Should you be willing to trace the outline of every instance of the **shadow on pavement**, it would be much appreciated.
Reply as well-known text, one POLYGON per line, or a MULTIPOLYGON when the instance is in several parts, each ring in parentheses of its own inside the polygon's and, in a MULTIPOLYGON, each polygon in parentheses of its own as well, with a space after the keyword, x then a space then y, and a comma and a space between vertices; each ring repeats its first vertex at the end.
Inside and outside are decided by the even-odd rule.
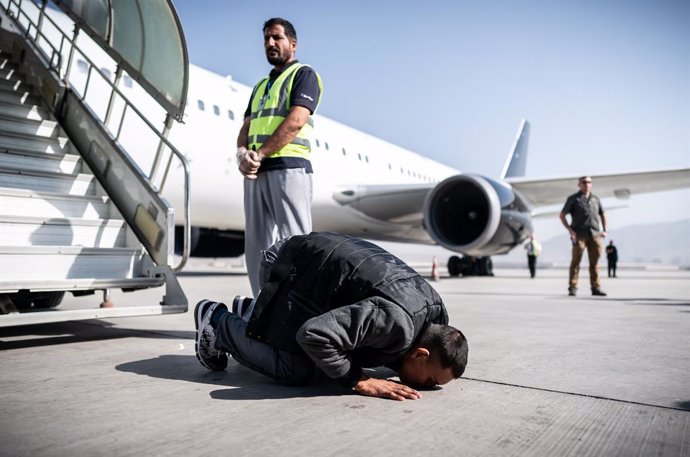
POLYGON ((111 323, 96 320, 88 321, 66 322, 0 328, 0 350, 7 350, 75 343, 81 342, 107 340, 132 337, 175 339, 194 339, 196 334, 194 331, 174 331, 131 329, 116 327, 111 323))
POLYGON ((690 306, 690 302, 685 302, 681 300, 677 299, 650 298, 649 298, 630 298, 626 299, 618 299, 620 300, 630 302, 626 304, 635 305, 643 305, 666 306, 690 306))
POLYGON ((680 408, 690 411, 690 400, 686 401, 679 401, 674 404, 674 406, 680 408))
POLYGON ((133 373, 156 378, 222 386, 226 388, 211 392, 211 398, 219 400, 262 400, 325 396, 338 396, 346 395, 350 393, 337 384, 328 382, 296 387, 282 385, 241 365, 230 359, 227 371, 215 372, 209 372, 199 364, 195 356, 187 355, 162 355, 155 358, 142 360, 121 364, 115 367, 119 371, 133 373))

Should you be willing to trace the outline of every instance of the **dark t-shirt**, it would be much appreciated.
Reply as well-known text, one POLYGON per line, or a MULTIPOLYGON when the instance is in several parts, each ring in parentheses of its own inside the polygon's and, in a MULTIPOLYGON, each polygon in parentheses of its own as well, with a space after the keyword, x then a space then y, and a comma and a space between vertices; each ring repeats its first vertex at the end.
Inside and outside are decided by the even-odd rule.
MULTIPOLYGON (((303 66, 297 70, 294 79, 289 102, 288 109, 293 106, 302 106, 310 110, 310 114, 314 114, 318 104, 320 93, 320 89, 316 72, 309 66, 303 66)), ((305 168, 306 173, 313 173, 311 162, 307 159, 295 157, 280 157, 272 158, 268 157, 263 160, 258 172, 270 170, 293 168, 305 168)), ((280 71, 273 69, 269 75, 269 81, 275 81, 282 72, 298 62, 296 59, 280 71)), ((244 115, 245 119, 251 115, 251 97, 244 115)))
POLYGON ((604 212, 600 199, 591 193, 589 197, 587 197, 579 191, 573 195, 569 196, 562 210, 563 213, 570 214, 572 218, 571 227, 578 235, 596 235, 601 231, 599 219, 604 212))
POLYGON ((607 260, 611 262, 616 262, 618 259, 617 248, 614 246, 610 245, 606 247, 607 260))

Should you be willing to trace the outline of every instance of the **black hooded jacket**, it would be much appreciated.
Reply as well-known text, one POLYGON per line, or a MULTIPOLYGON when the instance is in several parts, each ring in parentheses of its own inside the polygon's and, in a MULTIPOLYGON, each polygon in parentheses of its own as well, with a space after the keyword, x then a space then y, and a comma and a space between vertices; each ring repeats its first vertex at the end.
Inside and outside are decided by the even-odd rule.
POLYGON ((448 324, 448 315, 439 295, 420 275, 401 260, 378 246, 363 240, 332 233, 312 233, 308 235, 293 236, 284 244, 259 296, 247 329, 247 336, 292 353, 305 353, 323 372, 347 386, 353 386, 360 379, 363 367, 390 366, 394 369, 425 327, 431 323, 448 324))

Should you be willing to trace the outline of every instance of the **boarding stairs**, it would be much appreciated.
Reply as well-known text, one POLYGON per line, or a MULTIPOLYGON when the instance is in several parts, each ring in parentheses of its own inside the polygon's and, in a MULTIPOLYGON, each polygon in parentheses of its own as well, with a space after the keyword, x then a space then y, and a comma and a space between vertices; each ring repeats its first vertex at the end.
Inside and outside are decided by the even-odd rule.
MULTIPOLYGON (((167 264, 172 260, 174 213, 160 197, 158 190, 118 146, 117 139, 69 86, 65 86, 47 60, 28 39, 0 30, 0 327, 95 318, 179 313, 187 311, 187 300, 174 273, 182 267, 188 254, 188 236, 186 232, 183 260, 175 268, 167 264), (159 303, 145 303, 141 306, 120 307, 110 302, 110 289, 129 291, 165 285, 166 293, 159 303), (103 290, 103 300, 88 309, 55 310, 67 291, 77 296, 91 294, 103 290)), ((185 218, 189 219, 189 196, 187 191, 185 218)))
POLYGON ((12 293, 14 302, 21 301, 20 308, 50 308, 58 305, 64 290, 74 291, 121 288, 130 290, 163 285, 163 278, 146 276, 143 272, 154 265, 90 170, 34 89, 25 83, 22 75, 6 53, 0 55, 0 244, 0 291, 12 293), (39 292, 30 303, 18 291, 39 292))

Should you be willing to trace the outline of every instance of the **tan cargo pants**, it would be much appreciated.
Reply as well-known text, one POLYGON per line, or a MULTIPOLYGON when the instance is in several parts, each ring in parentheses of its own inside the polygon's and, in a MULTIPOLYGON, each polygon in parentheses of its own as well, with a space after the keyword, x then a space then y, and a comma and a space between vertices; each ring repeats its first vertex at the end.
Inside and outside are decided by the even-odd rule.
POLYGON ((581 261, 584 250, 587 249, 589 262, 589 270, 591 289, 600 288, 599 271, 598 262, 603 250, 603 245, 601 235, 591 236, 578 235, 577 239, 572 248, 572 258, 569 271, 569 287, 576 288, 578 283, 580 266, 581 261))

